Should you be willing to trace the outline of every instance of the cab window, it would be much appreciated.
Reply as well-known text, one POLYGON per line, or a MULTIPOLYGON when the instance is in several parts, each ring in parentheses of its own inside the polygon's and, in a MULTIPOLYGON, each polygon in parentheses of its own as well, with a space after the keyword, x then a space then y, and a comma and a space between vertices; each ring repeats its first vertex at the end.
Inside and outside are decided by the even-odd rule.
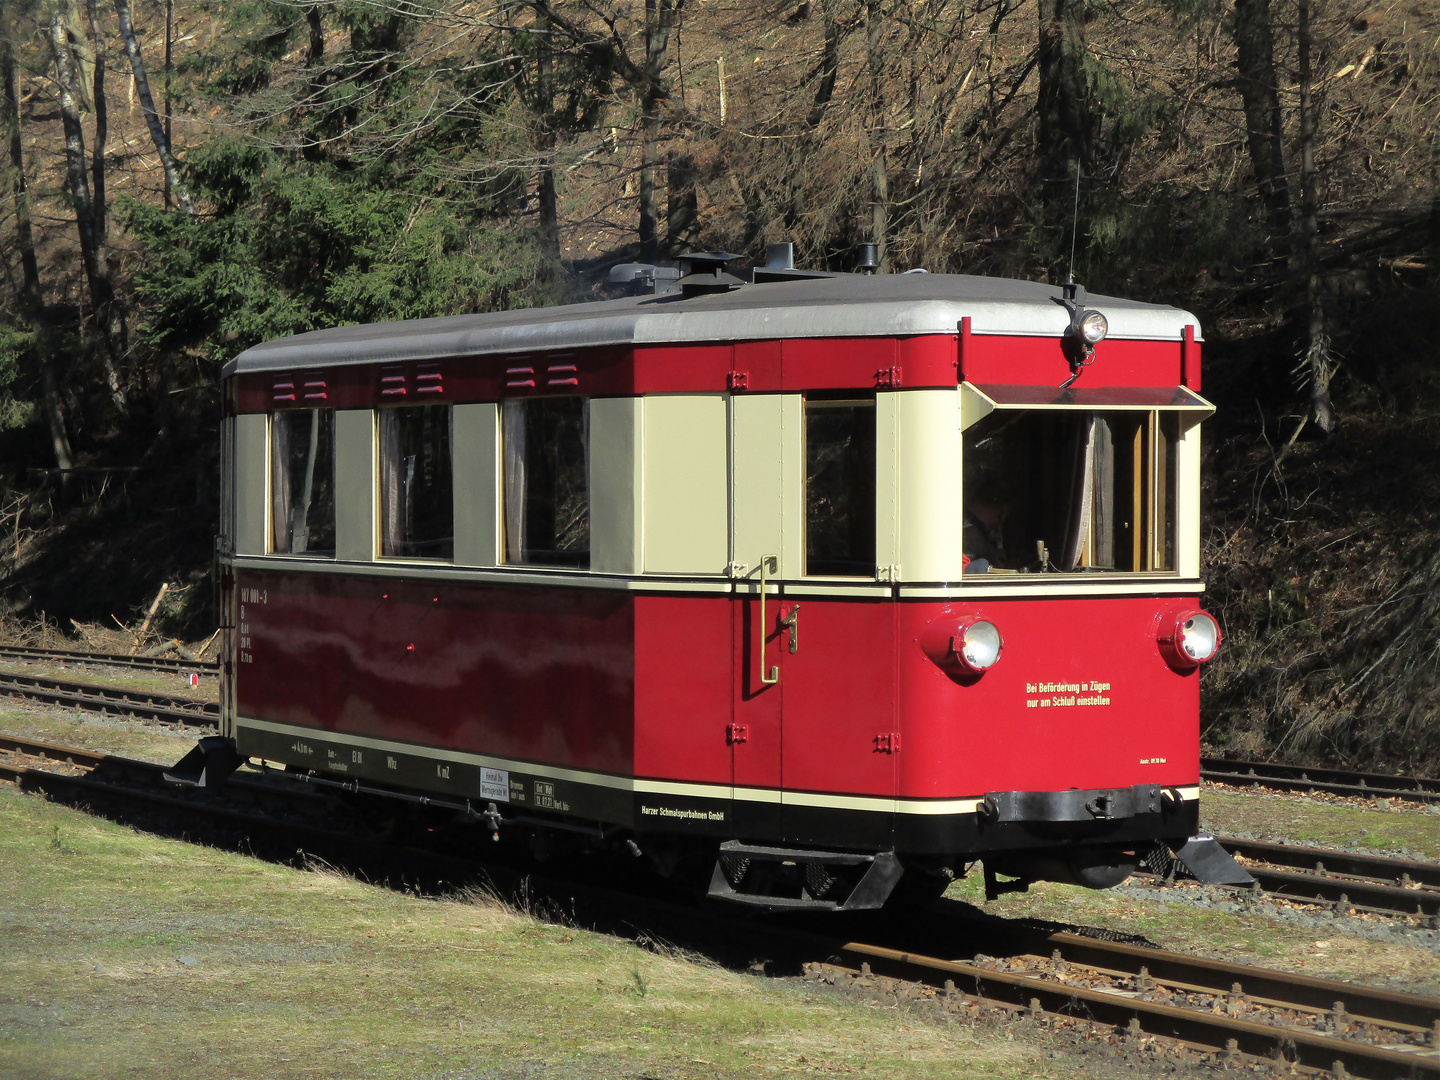
POLYGON ((1126 572, 1166 571, 1175 569, 1175 518, 1177 414, 1161 410, 1107 411, 1073 410, 996 410, 966 430, 964 438, 964 552, 970 561, 965 573, 1126 572))

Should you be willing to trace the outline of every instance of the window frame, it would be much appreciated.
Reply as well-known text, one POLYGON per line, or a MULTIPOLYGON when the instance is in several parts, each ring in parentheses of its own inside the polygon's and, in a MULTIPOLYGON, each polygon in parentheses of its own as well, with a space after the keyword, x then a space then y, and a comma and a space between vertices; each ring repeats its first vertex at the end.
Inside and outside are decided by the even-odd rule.
MULTIPOLYGON (((323 407, 271 410, 266 415, 265 436, 266 458, 266 495, 264 519, 265 553, 282 557, 336 560, 338 556, 339 509, 338 502, 339 459, 336 432, 337 425, 336 409, 323 407), (277 545, 276 494, 276 423, 279 418, 305 412, 318 418, 319 414, 328 413, 330 417, 329 450, 330 456, 330 499, 332 544, 329 548, 303 551, 279 550, 277 545)), ((291 544, 293 549, 293 494, 291 504, 292 529, 291 544)))
MULTIPOLYGON (((1139 429, 1147 434, 1144 451, 1147 462, 1144 483, 1146 564, 1154 566, 1156 550, 1168 549, 1169 569, 1116 570, 1082 566, 1071 570, 1009 570, 993 567, 989 573, 963 573, 965 585, 990 584, 1011 580, 1030 582, 1060 578, 1095 582, 1141 579, 1173 579, 1198 574, 1198 552, 1183 532, 1196 526, 1199 489, 1198 430, 1203 420, 1214 412, 1213 405, 1186 387, 1092 388, 1081 393, 1040 386, 979 386, 961 383, 962 459, 971 427, 997 410, 1020 412, 1062 412, 1095 415, 1123 413, 1149 414, 1139 429), (1156 441, 1165 442, 1167 479, 1164 505, 1159 505, 1156 441), (1166 418, 1173 418, 1169 441, 1160 437, 1166 418), (1168 518, 1169 528, 1163 537, 1156 525, 1168 518)), ((962 475, 960 496, 962 507, 968 506, 968 492, 962 475)))
MULTIPOLYGON (((594 483, 591 475, 592 437, 590 395, 563 394, 510 397, 498 402, 497 431, 497 520, 498 532, 497 563, 500 568, 531 571, 591 573, 595 562, 594 483), (581 442, 584 480, 584 526, 585 546, 582 557, 571 560, 559 557, 566 549, 542 549, 557 558, 551 560, 535 561, 525 559, 526 552, 541 551, 524 543, 528 523, 527 510, 523 500, 516 520, 519 552, 516 558, 511 558, 511 473, 509 469, 511 438, 507 438, 506 412, 508 407, 520 410, 525 419, 524 438, 528 444, 531 422, 524 410, 533 405, 578 402, 581 412, 581 442)), ((528 484, 522 467, 520 484, 528 484)))
POLYGON ((880 454, 879 435, 880 402, 875 391, 847 389, 834 391, 813 391, 802 394, 800 401, 800 498, 801 540, 799 554, 801 562, 800 577, 812 581, 854 582, 859 581, 873 582, 877 578, 879 545, 878 471, 880 454), (848 574, 812 573, 810 545, 811 536, 810 413, 812 405, 820 409, 864 408, 869 411, 871 436, 870 456, 871 474, 868 482, 870 539, 868 547, 869 557, 866 571, 848 574))
MULTIPOLYGON (((455 561, 455 472, 454 403, 441 401, 425 401, 382 406, 372 409, 374 460, 374 549, 376 561, 453 565, 455 561), (446 555, 423 554, 386 554, 387 535, 384 417, 390 413, 422 409, 444 409, 446 417, 445 443, 448 454, 450 520, 449 551, 446 555)), ((401 542, 407 544, 417 542, 408 539, 401 542)))

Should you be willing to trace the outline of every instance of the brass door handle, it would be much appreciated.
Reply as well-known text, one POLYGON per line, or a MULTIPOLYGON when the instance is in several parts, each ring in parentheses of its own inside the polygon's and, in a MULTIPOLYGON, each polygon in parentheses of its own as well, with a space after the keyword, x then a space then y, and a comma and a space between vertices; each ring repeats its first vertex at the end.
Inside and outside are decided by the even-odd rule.
POLYGON ((789 613, 780 620, 780 625, 788 628, 789 638, 789 652, 794 655, 798 650, 798 615, 800 608, 800 604, 796 603, 789 613))
MULTIPOLYGON (((768 623, 766 615, 767 566, 772 573, 778 572, 778 555, 761 555, 760 564, 760 609, 759 614, 760 636, 760 660, 761 682, 767 686, 779 682, 779 665, 766 668, 766 638, 768 631, 768 623)), ((794 640, 792 636, 792 652, 794 640)))

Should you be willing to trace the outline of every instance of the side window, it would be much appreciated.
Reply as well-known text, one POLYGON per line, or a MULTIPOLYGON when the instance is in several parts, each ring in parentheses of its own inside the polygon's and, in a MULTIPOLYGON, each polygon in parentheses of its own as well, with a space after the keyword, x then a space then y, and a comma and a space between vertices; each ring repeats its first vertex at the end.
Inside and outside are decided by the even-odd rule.
POLYGON ((805 401, 805 574, 811 576, 875 576, 876 556, 876 412, 874 398, 810 398, 805 401))
POLYGON ((589 399, 576 397, 505 400, 502 408, 504 563, 589 569, 590 563, 590 535, 588 447, 589 399))
POLYGON ((331 409, 296 409, 272 413, 270 421, 271 449, 271 552, 289 554, 335 555, 336 545, 335 466, 335 414, 331 409))
POLYGON ((438 404, 386 408, 378 411, 379 441, 379 470, 382 556, 449 560, 454 554, 451 406, 438 404))

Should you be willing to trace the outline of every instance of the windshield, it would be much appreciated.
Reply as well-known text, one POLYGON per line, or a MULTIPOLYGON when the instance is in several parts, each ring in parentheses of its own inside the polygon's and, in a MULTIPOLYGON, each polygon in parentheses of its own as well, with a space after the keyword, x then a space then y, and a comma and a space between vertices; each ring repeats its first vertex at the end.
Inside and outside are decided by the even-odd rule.
POLYGON ((1165 411, 1017 410, 997 409, 968 428, 964 435, 964 552, 969 560, 965 573, 1145 572, 1174 570, 1175 446, 1178 435, 1178 415, 1165 411))

